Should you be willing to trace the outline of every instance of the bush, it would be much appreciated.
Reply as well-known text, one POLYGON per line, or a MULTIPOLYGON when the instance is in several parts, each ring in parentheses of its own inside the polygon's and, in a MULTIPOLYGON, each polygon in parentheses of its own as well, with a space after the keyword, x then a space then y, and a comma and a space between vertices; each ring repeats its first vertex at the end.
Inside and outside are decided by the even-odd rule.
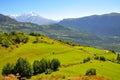
POLYGON ((29 39, 28 36, 27 37, 24 33, 16 31, 13 31, 9 33, 0 34, 0 44, 4 47, 9 47, 9 46, 21 43, 27 43, 29 39))
POLYGON ((38 74, 45 72, 45 74, 49 74, 53 71, 59 70, 58 69, 58 68, 60 65, 60 63, 58 59, 52 59, 52 61, 44 59, 39 60, 41 61, 34 61, 33 66, 34 73, 35 75, 38 74))
POLYGON ((117 62, 120 63, 120 54, 117 54, 117 62))
POLYGON ((100 56, 100 60, 102 61, 106 61, 105 57, 104 56, 100 56))
POLYGON ((96 60, 99 60, 99 56, 94 56, 95 61, 96 60))
POLYGON ((84 63, 88 62, 89 60, 90 62, 90 57, 88 57, 84 59, 83 62, 84 63))
POLYGON ((41 34, 36 32, 32 32, 28 35, 35 36, 41 36, 41 34))
POLYGON ((35 62, 34 60, 33 67, 34 75, 41 73, 40 72, 39 67, 40 69, 40 62, 36 60, 35 62))
POLYGON ((3 67, 2 71, 2 75, 6 76, 13 73, 14 67, 14 65, 9 63, 8 63, 3 67))
POLYGON ((52 70, 50 69, 46 69, 45 74, 51 74, 52 72, 52 70))
POLYGON ((54 71, 56 71, 60 65, 60 63, 58 59, 53 59, 51 62, 51 69, 54 71))
POLYGON ((96 75, 96 69, 92 68, 88 70, 87 70, 85 75, 89 76, 92 75, 96 75))
POLYGON ((15 74, 20 73, 18 74, 22 77, 30 78, 33 74, 32 69, 30 64, 26 59, 20 58, 19 58, 16 63, 16 64, 14 68, 15 74))
POLYGON ((38 72, 42 73, 46 71, 47 67, 47 60, 46 59, 42 59, 41 61, 40 59, 40 66, 39 64, 40 71, 38 72))
POLYGON ((120 54, 117 54, 117 60, 120 61, 120 54))

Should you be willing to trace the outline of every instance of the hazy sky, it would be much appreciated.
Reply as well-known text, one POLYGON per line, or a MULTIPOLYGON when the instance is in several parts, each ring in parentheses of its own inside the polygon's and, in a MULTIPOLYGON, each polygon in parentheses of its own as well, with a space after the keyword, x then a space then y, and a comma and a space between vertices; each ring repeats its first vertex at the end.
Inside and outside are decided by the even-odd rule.
POLYGON ((35 12, 39 14, 44 17, 57 20, 55 19, 71 18, 86 16, 96 14, 101 14, 113 12, 119 12, 120 14, 120 0, 0 0, 0 13, 8 15, 12 14, 16 14, 27 13, 33 11, 31 12, 35 12))

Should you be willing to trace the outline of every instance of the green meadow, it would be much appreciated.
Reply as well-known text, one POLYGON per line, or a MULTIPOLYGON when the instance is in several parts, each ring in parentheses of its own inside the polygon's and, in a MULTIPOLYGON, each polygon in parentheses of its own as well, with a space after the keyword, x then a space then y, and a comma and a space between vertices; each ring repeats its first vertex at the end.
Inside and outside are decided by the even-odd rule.
POLYGON ((120 64, 113 62, 109 61, 112 60, 116 60, 117 56, 117 55, 108 50, 104 50, 92 47, 86 46, 71 46, 66 44, 52 39, 44 36, 40 36, 39 39, 43 42, 36 43, 32 43, 35 41, 36 37, 35 36, 31 36, 27 35, 29 36, 29 41, 25 44, 13 45, 8 48, 2 47, 1 45, 0 50, 0 74, 2 71, 2 69, 5 64, 9 62, 11 63, 15 63, 18 58, 21 57, 26 58, 32 65, 34 60, 40 60, 43 58, 47 59, 51 59, 56 58, 60 60, 61 64, 61 65, 58 71, 52 73, 47 75, 43 74, 40 74, 32 77, 31 80, 37 80, 41 76, 45 76, 49 77, 50 76, 59 74, 60 75, 64 75, 65 77, 70 76, 76 76, 85 75, 87 69, 88 70, 90 68, 95 68, 98 76, 103 76, 112 80, 116 80, 120 79, 120 75, 119 77, 120 71, 119 72, 120 66, 120 64), (95 55, 100 56, 104 56, 106 59, 106 61, 93 60, 95 55), (89 62, 83 63, 83 60, 88 57, 92 58, 91 59, 89 62))

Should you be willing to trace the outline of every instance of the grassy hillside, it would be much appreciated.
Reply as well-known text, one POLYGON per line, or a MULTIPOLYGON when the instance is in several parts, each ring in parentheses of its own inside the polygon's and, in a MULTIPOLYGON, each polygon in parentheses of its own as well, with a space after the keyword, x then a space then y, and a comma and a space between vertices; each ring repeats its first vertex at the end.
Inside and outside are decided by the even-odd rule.
POLYGON ((32 65, 34 60, 39 60, 43 58, 50 59, 56 58, 60 60, 61 64, 61 66, 58 71, 54 72, 53 73, 48 75, 42 74, 35 76, 34 76, 30 79, 34 80, 38 80, 36 79, 43 77, 50 77, 56 75, 61 75, 65 77, 66 78, 70 76, 76 76, 85 75, 86 70, 87 70, 90 68, 95 68, 97 71, 97 75, 100 76, 104 76, 111 79, 112 80, 116 80, 120 78, 119 74, 120 74, 119 68, 120 70, 120 64, 114 63, 108 60, 115 60, 116 58, 116 54, 112 53, 111 51, 98 49, 96 48, 85 46, 71 46, 64 43, 59 42, 44 36, 40 36, 39 38, 40 42, 38 43, 33 43, 36 39, 36 37, 34 36, 32 36, 26 35, 29 36, 29 40, 28 43, 25 44, 13 45, 11 47, 7 48, 1 46, 0 49, 0 74, 2 70, 2 69, 5 64, 9 62, 14 63, 15 63, 18 58, 21 57, 26 58, 32 65), (107 60, 107 61, 103 61, 95 60, 93 59, 95 55, 100 56, 104 56, 107 60), (88 57, 92 58, 91 59, 89 62, 83 63, 83 60, 88 57))

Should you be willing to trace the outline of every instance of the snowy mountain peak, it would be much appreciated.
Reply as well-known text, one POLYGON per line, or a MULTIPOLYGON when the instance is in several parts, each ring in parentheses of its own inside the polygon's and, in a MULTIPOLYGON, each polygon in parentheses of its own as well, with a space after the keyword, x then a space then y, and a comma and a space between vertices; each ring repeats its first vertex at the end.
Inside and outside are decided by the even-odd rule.
POLYGON ((34 12, 30 12, 28 13, 21 14, 17 14, 9 15, 9 16, 14 18, 23 16, 26 17, 30 17, 35 16, 40 17, 40 15, 34 12))
POLYGON ((40 15, 34 12, 30 12, 29 14, 28 12, 28 15, 35 16, 40 16, 40 15))
POLYGON ((28 13, 20 14, 10 15, 10 17, 20 22, 29 22, 41 25, 44 24, 52 24, 57 22, 52 20, 51 20, 40 16, 40 15, 34 12, 30 12, 28 13))

